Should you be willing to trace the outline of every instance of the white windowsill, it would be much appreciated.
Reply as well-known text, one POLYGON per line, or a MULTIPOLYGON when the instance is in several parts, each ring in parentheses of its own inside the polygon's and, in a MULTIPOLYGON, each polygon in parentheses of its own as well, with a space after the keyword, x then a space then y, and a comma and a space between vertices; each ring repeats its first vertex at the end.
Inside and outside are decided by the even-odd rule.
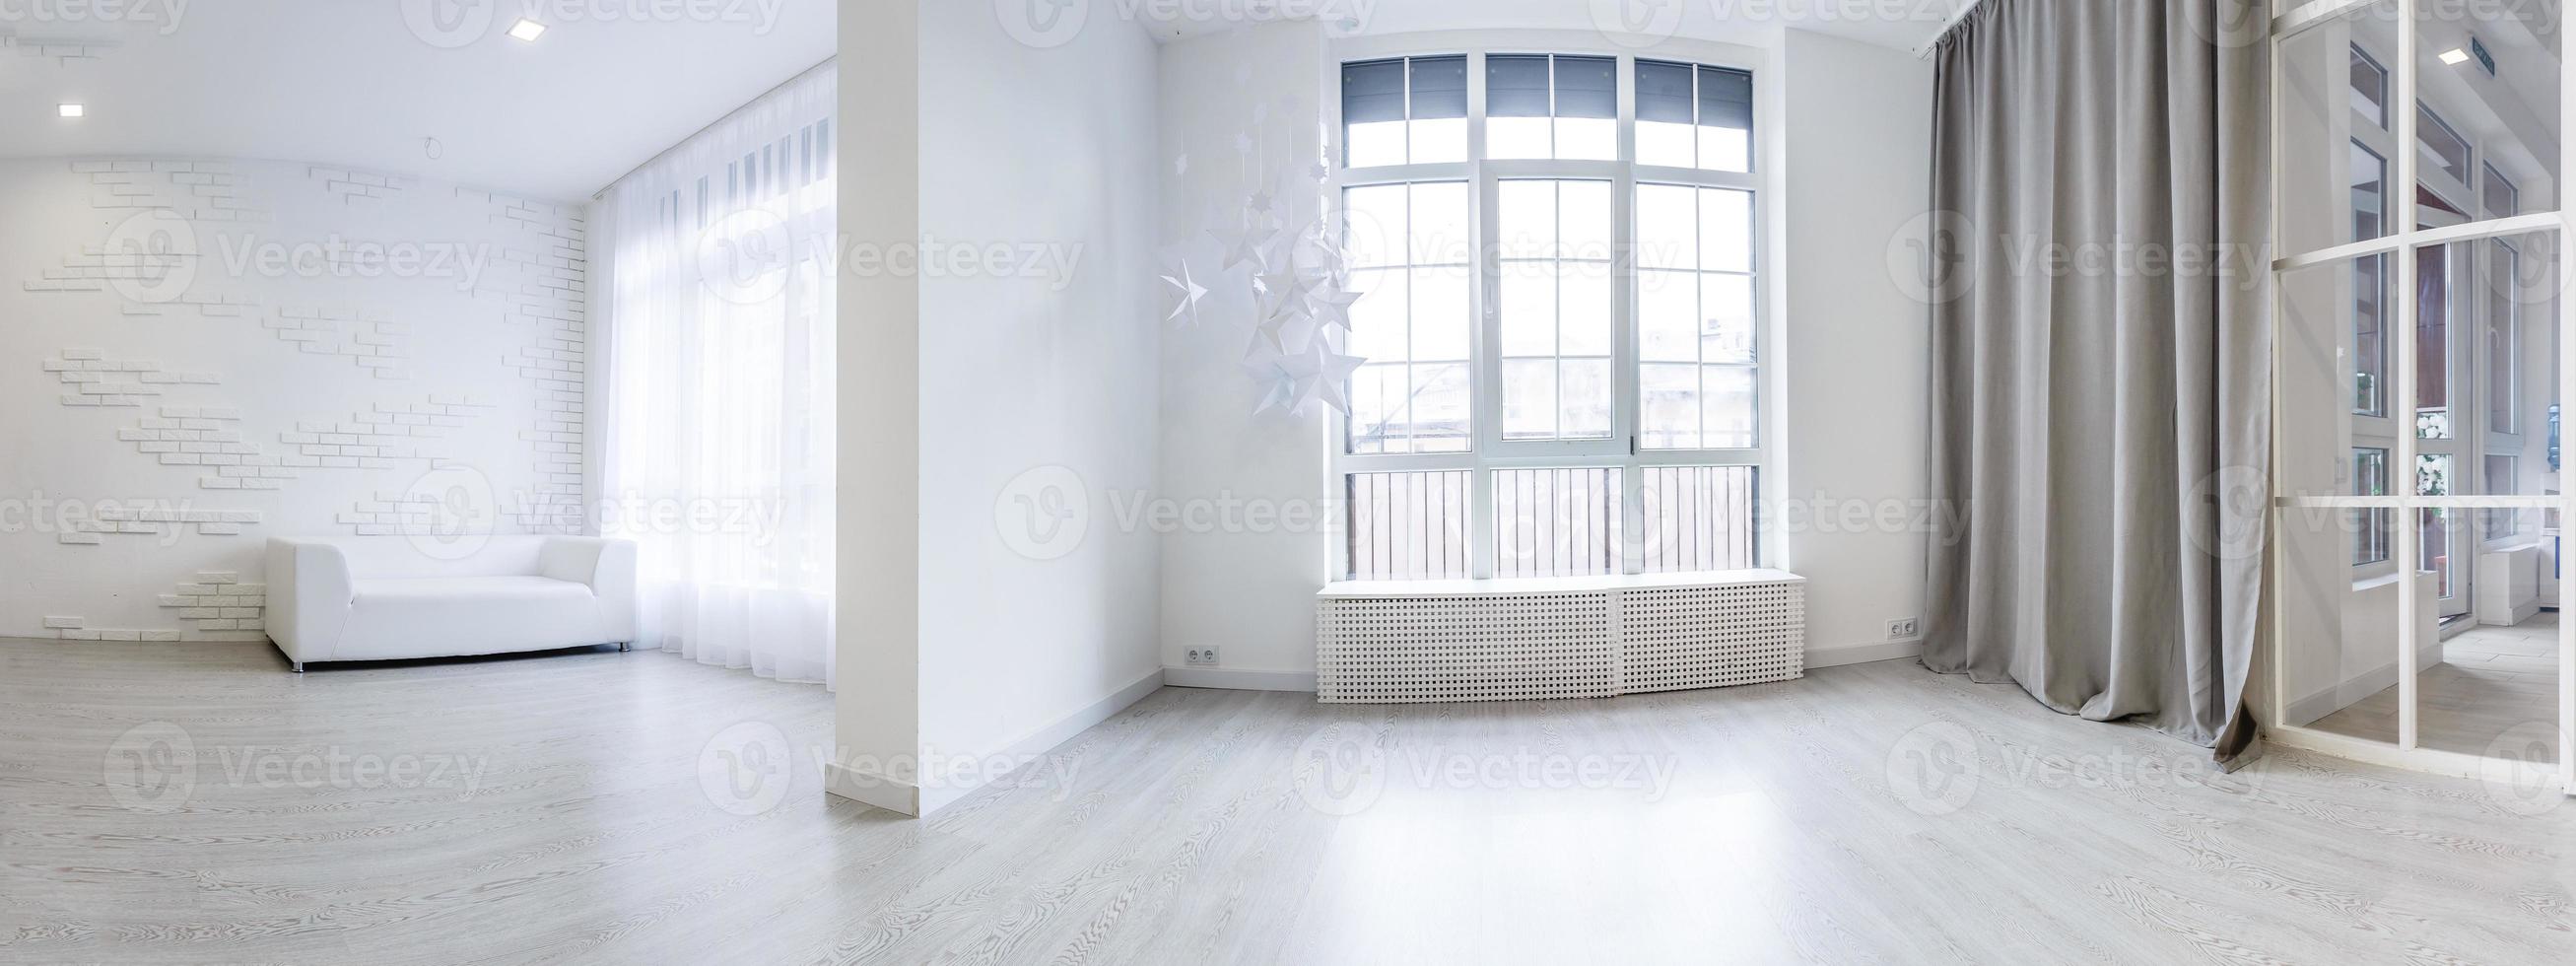
POLYGON ((1467 596, 1524 593, 1563 592, 1788 583, 1804 583, 1805 577, 1783 570, 1764 568, 1720 571, 1572 577, 1468 579, 1335 581, 1318 590, 1318 597, 1467 596))

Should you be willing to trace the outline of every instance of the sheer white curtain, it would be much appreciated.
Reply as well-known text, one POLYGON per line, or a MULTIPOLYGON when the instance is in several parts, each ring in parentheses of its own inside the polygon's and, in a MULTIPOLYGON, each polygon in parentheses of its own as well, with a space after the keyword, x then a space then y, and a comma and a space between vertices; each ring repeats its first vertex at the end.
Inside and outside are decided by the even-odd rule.
POLYGON ((828 62, 757 100, 617 182, 602 197, 593 238, 604 238, 605 356, 603 533, 638 542, 642 645, 780 680, 831 683, 833 673, 834 297, 835 191, 831 147, 836 69, 828 62))

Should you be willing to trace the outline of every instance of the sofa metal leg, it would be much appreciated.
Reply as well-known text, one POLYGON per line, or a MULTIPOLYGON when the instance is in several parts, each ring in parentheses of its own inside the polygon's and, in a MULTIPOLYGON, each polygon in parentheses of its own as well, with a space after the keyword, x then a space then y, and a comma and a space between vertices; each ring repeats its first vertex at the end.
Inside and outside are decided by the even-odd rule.
POLYGON ((620 642, 617 649, 621 652, 628 652, 630 649, 630 642, 620 642))
POLYGON ((303 662, 299 661, 291 661, 291 673, 302 674, 305 670, 303 662))

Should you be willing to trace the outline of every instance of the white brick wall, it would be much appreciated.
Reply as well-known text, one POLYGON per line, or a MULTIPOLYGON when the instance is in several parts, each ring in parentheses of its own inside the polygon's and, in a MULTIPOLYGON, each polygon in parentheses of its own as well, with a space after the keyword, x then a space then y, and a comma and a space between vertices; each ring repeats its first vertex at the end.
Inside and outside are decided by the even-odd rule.
POLYGON ((23 579, 0 581, 0 636, 39 635, 85 640, 262 639, 261 538, 274 535, 405 534, 453 523, 423 485, 466 470, 486 481, 497 532, 580 532, 583 528, 586 238, 582 208, 359 171, 281 162, 104 159, 0 163, 0 266, 21 266, 17 285, 0 282, 0 365, 21 375, 0 381, 0 436, 19 444, 1 497, 53 509, 38 526, 0 532, 0 551, 23 579), (241 252, 335 241, 458 246, 484 256, 473 279, 364 276, 335 253, 320 271, 265 271, 241 252), (193 254, 138 254, 112 237, 110 226, 165 214, 186 220, 198 243, 193 254), (151 290, 175 271, 186 273, 184 291, 151 290))

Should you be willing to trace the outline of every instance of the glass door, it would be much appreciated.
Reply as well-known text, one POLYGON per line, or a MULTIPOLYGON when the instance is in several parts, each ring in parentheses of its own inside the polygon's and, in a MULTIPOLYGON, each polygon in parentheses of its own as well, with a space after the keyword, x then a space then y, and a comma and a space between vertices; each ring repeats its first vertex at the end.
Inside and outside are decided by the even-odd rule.
POLYGON ((2570 280, 2557 184, 2568 159, 2560 122, 2569 84, 2561 63, 2559 0, 2500 5, 2458 0, 2278 0, 2272 24, 2275 332, 2271 643, 2264 713, 2279 742, 2490 780, 2509 805, 2556 806, 2576 780, 2576 627, 2559 619, 2571 600, 2558 529, 2569 505, 2552 431, 2573 370, 2561 320, 2570 280))

